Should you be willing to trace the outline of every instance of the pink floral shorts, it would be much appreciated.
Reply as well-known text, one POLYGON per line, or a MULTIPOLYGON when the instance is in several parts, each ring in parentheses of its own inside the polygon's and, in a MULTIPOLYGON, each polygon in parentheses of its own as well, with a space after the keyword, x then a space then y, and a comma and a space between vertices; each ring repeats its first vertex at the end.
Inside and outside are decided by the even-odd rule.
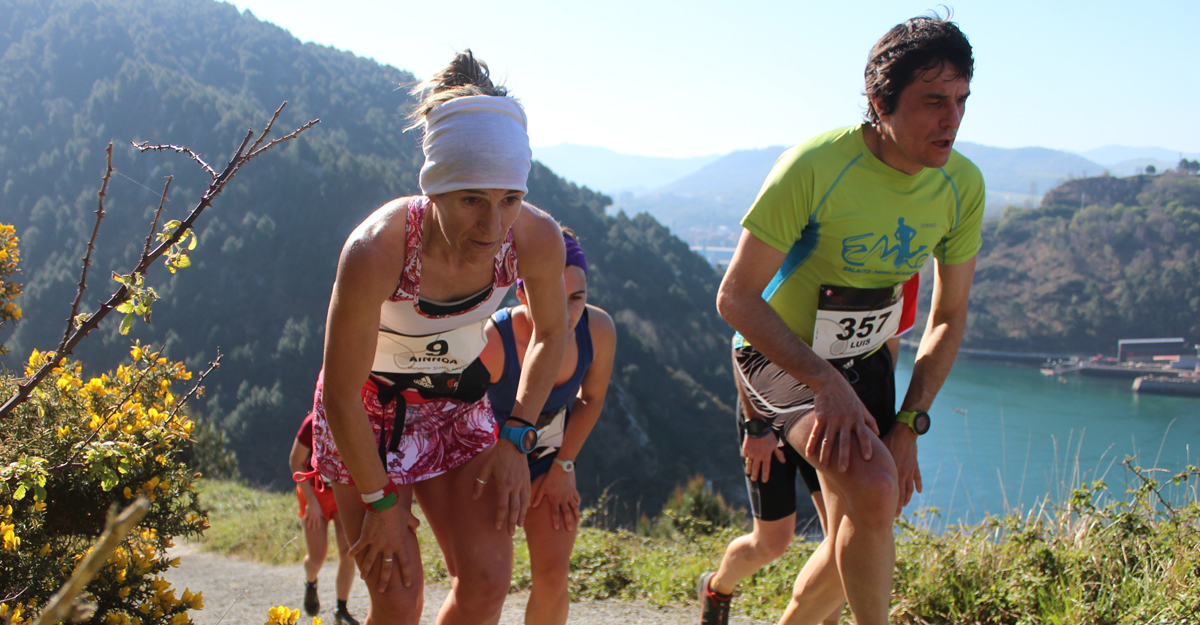
MULTIPOLYGON (((486 395, 480 400, 469 405, 450 399, 437 399, 422 403, 408 403, 406 411, 406 419, 398 450, 386 452, 386 470, 395 484, 410 484, 433 478, 465 463, 498 440, 492 409, 486 395)), ((354 484, 353 479, 344 464, 329 429, 322 400, 323 373, 318 377, 313 406, 313 451, 315 463, 320 474, 335 483, 354 484)), ((361 391, 363 405, 374 431, 377 448, 382 436, 385 441, 390 439, 395 421, 396 401, 382 407, 378 395, 378 388, 374 380, 367 380, 361 391)))

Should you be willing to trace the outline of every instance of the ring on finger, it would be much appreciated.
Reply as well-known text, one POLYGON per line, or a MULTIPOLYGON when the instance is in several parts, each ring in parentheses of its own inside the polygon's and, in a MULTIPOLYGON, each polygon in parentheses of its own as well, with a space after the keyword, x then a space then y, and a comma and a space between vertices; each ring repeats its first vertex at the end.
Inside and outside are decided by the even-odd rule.
POLYGON ((481 484, 487 485, 487 481, 479 478, 475 478, 477 479, 475 480, 481 484))

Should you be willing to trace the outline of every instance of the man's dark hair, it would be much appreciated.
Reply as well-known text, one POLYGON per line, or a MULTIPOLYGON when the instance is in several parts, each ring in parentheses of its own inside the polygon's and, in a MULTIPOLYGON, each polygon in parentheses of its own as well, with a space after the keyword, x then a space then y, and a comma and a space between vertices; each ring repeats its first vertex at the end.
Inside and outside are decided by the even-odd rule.
POLYGON ((895 110, 902 91, 922 72, 937 68, 954 71, 970 81, 973 75, 974 63, 972 48, 967 38, 950 18, 922 16, 913 18, 895 26, 878 41, 872 49, 865 70, 865 94, 868 98, 867 120, 877 124, 880 115, 886 115, 895 110), (879 103, 881 110, 876 110, 875 101, 879 103))

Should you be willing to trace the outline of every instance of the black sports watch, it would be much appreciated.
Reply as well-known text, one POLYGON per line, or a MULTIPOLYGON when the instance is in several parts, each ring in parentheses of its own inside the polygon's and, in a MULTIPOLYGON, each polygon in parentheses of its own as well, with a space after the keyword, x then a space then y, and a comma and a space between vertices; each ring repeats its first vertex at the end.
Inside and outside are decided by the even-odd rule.
POLYGON ((746 436, 753 438, 760 438, 764 437, 771 432, 771 427, 765 420, 759 419, 748 419, 741 422, 741 427, 746 436))
POLYGON ((923 435, 929 431, 930 425, 930 418, 927 412, 923 411, 903 411, 897 412, 896 419, 897 423, 901 423, 906 425, 912 429, 917 435, 923 435))

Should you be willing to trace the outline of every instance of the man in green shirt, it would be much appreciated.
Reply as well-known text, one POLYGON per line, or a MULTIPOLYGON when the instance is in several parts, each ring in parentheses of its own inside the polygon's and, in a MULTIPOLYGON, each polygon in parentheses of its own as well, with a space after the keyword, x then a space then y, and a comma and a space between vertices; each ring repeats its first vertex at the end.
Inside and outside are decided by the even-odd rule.
POLYGON ((742 410, 743 450, 755 524, 753 533, 731 542, 718 571, 700 577, 701 623, 724 624, 727 619, 730 594, 740 581, 782 553, 791 537, 795 521, 794 473, 800 471, 821 509, 826 537, 800 573, 781 623, 815 623, 836 614, 847 600, 858 625, 887 623, 895 555, 892 521, 921 487, 916 438, 930 427, 927 411, 950 370, 964 329, 984 204, 984 184, 978 168, 951 148, 965 108, 973 66, 971 45, 955 24, 939 17, 919 17, 894 27, 873 47, 865 73, 869 105, 865 124, 821 134, 781 156, 742 223, 745 229, 719 291, 717 309, 735 329, 734 362, 742 410), (917 273, 930 255, 936 260, 932 307, 900 413, 895 412, 894 353, 886 346, 898 328, 904 282, 917 273))

